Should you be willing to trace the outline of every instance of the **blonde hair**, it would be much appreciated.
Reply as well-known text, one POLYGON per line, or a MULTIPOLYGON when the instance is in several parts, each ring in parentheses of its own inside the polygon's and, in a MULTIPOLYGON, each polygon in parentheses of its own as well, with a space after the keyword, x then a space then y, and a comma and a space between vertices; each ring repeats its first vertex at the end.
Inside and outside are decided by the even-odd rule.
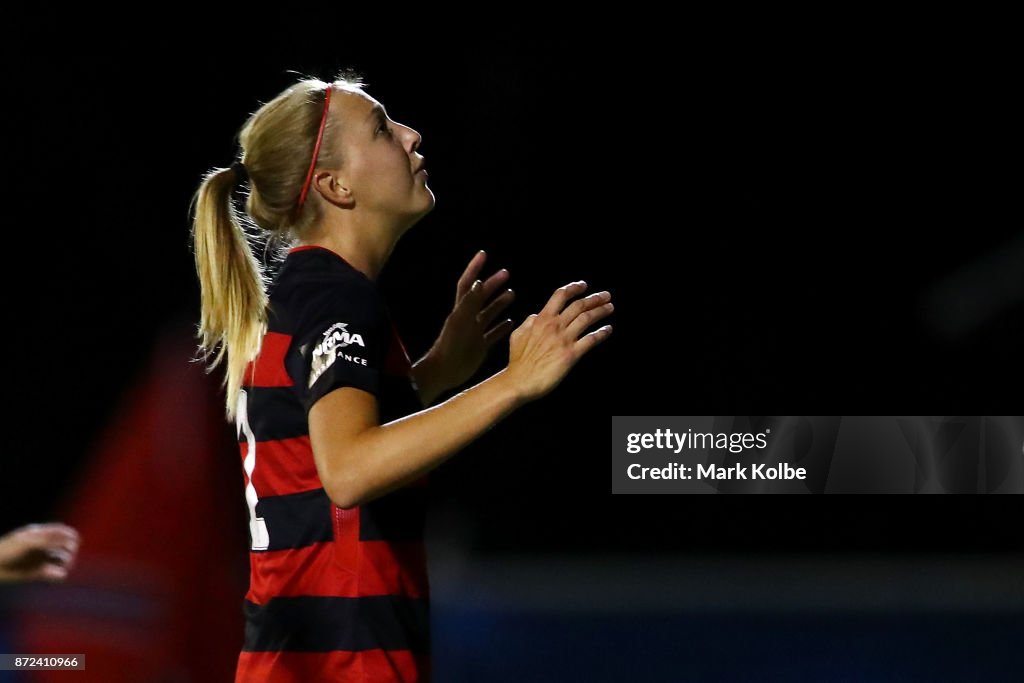
MULTIPOLYGON (((189 205, 192 221, 191 236, 201 293, 201 315, 197 330, 199 356, 194 361, 212 361, 205 370, 208 374, 227 358, 222 388, 226 388, 226 420, 234 421, 244 373, 249 362, 257 358, 268 325, 268 273, 255 256, 251 240, 261 238, 266 241, 265 253, 276 240, 280 245, 272 252, 277 260, 285 256, 289 242, 303 238, 320 220, 324 207, 320 198, 313 199, 311 190, 297 216, 296 207, 309 169, 323 112, 327 89, 360 90, 367 85, 360 74, 350 68, 342 70, 330 83, 314 78, 303 78, 249 115, 237 136, 249 182, 243 212, 238 212, 232 195, 238 178, 231 167, 211 169, 203 178, 189 205)), ((329 115, 316 165, 320 167, 339 168, 343 165, 338 142, 342 121, 329 115)))

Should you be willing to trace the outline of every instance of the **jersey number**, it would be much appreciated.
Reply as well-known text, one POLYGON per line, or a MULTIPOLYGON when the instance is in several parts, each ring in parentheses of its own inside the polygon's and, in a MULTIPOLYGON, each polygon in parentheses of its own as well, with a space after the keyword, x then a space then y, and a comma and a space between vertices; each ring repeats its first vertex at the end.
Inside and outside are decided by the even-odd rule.
POLYGON ((247 504, 249 509, 249 527, 252 544, 251 550, 266 550, 269 546, 269 533, 264 519, 256 516, 256 509, 258 501, 258 496, 252 482, 253 474, 256 463, 256 440, 248 421, 247 412, 247 394, 245 390, 240 390, 236 415, 236 419, 239 437, 244 431, 247 441, 247 452, 243 464, 247 480, 245 492, 247 504))

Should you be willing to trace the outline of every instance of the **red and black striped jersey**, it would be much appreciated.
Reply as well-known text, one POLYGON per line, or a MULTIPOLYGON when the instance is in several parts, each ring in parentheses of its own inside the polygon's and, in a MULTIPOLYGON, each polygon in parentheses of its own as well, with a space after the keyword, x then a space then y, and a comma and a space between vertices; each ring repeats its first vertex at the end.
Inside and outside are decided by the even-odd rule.
POLYGON ((338 387, 353 386, 376 395, 382 425, 422 409, 407 353, 377 284, 330 249, 314 245, 291 248, 269 288, 268 326, 258 357, 247 367, 237 421, 251 539, 249 589, 243 604, 246 626, 235 682, 350 681, 428 681, 430 677, 429 585, 423 535, 428 486, 427 477, 350 510, 337 507, 327 495, 316 468, 308 432, 308 411, 317 400, 338 387))

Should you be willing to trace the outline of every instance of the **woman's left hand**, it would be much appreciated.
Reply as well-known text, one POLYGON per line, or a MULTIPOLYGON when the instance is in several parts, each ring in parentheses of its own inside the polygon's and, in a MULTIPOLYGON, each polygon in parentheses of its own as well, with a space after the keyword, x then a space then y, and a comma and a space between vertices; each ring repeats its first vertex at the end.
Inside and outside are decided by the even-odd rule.
POLYGON ((447 318, 440 334, 429 352, 436 367, 440 383, 447 389, 462 385, 476 373, 492 346, 511 331, 514 326, 512 319, 507 319, 490 328, 495 317, 513 301, 515 292, 508 288, 484 308, 484 303, 511 278, 507 269, 500 270, 482 282, 477 278, 486 260, 486 252, 480 251, 471 260, 465 271, 458 281, 454 308, 447 318))

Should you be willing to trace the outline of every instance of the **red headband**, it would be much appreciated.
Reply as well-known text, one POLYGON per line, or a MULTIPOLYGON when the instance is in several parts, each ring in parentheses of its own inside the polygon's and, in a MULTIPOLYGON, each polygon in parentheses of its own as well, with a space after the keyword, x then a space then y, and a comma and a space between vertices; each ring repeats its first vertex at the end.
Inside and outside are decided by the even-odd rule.
POLYGON ((320 148, 329 109, 329 105, 332 91, 330 84, 326 90, 324 108, 320 125, 314 149, 310 166, 300 196, 296 211, 301 210, 307 195, 320 148))

